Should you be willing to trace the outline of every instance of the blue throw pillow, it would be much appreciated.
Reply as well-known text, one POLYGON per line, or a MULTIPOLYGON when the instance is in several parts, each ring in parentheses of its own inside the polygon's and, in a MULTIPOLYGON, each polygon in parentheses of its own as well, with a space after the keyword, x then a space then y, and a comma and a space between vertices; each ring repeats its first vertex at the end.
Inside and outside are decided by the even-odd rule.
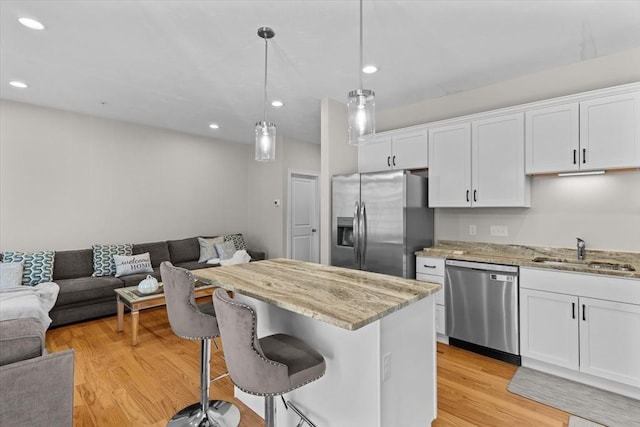
POLYGON ((114 255, 132 256, 132 244, 98 244, 93 246, 93 256, 94 272, 91 277, 114 276, 116 273, 116 268, 113 256, 114 255))
POLYGON ((29 253, 25 252, 19 252, 10 251, 2 253, 3 262, 17 262, 24 261, 22 281, 23 285, 35 286, 40 283, 52 281, 55 251, 41 251, 29 253))

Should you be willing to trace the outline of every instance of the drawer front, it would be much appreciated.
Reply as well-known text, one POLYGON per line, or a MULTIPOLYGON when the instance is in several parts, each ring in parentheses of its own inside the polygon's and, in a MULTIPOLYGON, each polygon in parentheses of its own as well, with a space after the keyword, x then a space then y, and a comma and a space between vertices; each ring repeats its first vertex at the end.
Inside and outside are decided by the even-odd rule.
POLYGON ((436 304, 445 305, 444 291, 445 293, 444 284, 444 276, 437 276, 428 274, 416 273, 416 280, 440 284, 443 288, 435 294, 435 298, 436 304))
POLYGON ((416 273, 420 273, 439 276, 444 276, 445 270, 445 261, 443 258, 417 257, 416 262, 416 273))
POLYGON ((435 308, 435 314, 436 332, 439 334, 444 335, 445 333, 445 307, 442 305, 436 305, 435 308))

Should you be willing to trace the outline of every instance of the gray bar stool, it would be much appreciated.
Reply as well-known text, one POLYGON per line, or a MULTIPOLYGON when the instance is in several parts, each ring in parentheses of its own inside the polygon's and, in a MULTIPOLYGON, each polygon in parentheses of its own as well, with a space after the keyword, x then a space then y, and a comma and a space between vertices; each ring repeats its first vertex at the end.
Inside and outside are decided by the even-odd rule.
POLYGON ((217 320, 213 304, 209 303, 196 305, 194 294, 195 280, 188 270, 173 266, 169 261, 163 261, 160 268, 170 326, 175 334, 182 338, 201 341, 201 397, 200 402, 195 403, 183 409, 174 415, 167 425, 171 427, 189 426, 198 427, 237 427, 240 419, 239 409, 232 403, 220 400, 209 400, 211 345, 211 339, 220 336, 217 320))
MULTIPOLYGON (((287 334, 275 334, 258 339, 256 330, 257 324, 256 314, 252 307, 230 299, 225 289, 216 289, 213 298, 219 326, 229 374, 234 384, 240 389, 250 394, 265 396, 265 427, 275 427, 275 408, 274 397, 286 393, 318 379, 324 375, 326 366, 323 356, 301 340, 287 334)), ((313 427, 313 423, 289 402, 285 402, 285 406, 292 409, 301 418, 298 427, 304 422, 313 427)))

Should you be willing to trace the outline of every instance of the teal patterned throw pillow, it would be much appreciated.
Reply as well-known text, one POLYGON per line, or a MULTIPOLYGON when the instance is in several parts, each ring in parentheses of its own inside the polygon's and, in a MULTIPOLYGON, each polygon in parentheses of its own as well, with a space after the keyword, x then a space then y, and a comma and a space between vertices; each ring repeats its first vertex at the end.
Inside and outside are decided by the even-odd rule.
POLYGON ((112 276, 116 275, 116 268, 113 255, 132 256, 132 244, 98 244, 93 246, 93 262, 94 270, 93 277, 112 276))
POLYGON ((40 283, 52 281, 55 251, 42 251, 29 253, 25 252, 17 252, 9 251, 2 253, 3 262, 24 262, 22 281, 22 285, 34 286, 40 283))
POLYGON ((242 234, 230 234, 224 236, 224 241, 232 241, 234 244, 236 250, 246 250, 247 248, 242 234))

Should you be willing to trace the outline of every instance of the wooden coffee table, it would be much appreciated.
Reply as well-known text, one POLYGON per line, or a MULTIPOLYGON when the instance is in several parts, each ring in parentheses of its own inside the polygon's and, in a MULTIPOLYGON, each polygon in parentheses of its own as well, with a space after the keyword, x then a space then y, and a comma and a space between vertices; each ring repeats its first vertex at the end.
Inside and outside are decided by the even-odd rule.
MULTIPOLYGON (((115 289, 117 301, 117 328, 118 332, 123 332, 124 314, 124 307, 127 306, 131 312, 132 340, 132 346, 137 345, 139 318, 139 312, 142 310, 166 305, 165 297, 162 291, 162 284, 159 282, 160 288, 156 293, 148 294, 143 294, 139 293, 136 286, 127 287, 115 289)), ((196 298, 211 296, 218 286, 197 282, 194 293, 196 298)))

